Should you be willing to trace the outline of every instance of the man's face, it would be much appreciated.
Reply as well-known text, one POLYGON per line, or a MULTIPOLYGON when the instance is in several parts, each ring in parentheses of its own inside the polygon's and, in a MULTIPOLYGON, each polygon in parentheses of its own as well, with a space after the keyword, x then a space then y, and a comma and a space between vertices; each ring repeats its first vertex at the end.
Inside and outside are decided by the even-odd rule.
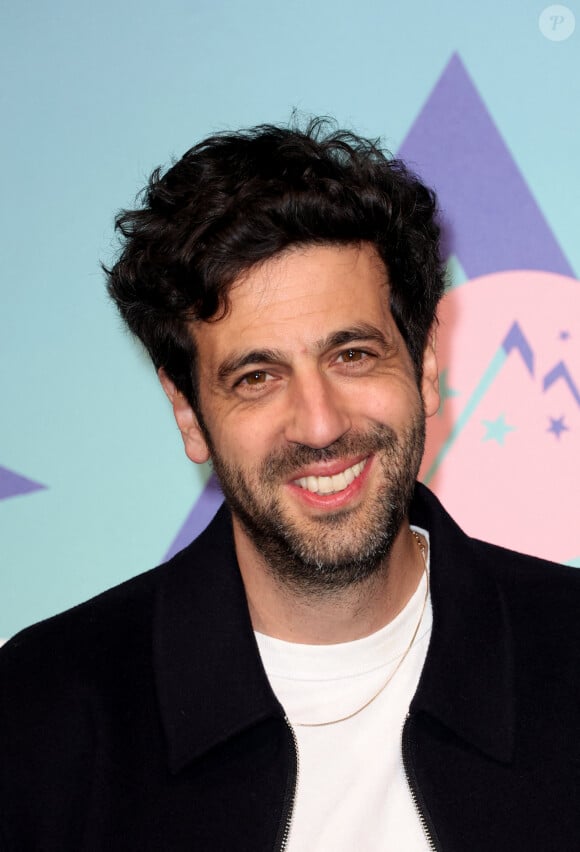
POLYGON ((342 587, 367 576, 384 563, 405 516, 423 452, 425 414, 433 414, 438 404, 436 365, 431 343, 426 349, 421 393, 408 351, 390 313, 386 269, 371 245, 296 247, 251 269, 232 286, 229 312, 222 320, 195 324, 202 424, 183 400, 181 415, 176 411, 189 457, 200 463, 210 456, 233 514, 237 549, 263 560, 286 583, 309 590, 342 587))

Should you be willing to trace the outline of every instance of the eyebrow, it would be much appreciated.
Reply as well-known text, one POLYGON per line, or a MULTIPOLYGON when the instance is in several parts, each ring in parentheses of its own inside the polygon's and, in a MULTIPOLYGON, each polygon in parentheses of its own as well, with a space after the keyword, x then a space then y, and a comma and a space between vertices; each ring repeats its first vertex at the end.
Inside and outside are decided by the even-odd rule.
MULTIPOLYGON (((249 365, 283 363, 288 360, 288 355, 283 350, 275 349, 256 349, 243 352, 234 352, 221 363, 217 372, 218 380, 223 383, 240 370, 249 365)), ((330 334, 316 343, 315 348, 319 353, 335 348, 363 340, 375 342, 383 348, 388 348, 388 342, 384 333, 374 325, 365 323, 360 323, 349 328, 337 331, 330 334)))
POLYGON ((387 349, 388 345, 388 340, 384 333, 377 327, 369 323, 359 323, 347 329, 332 333, 324 340, 320 347, 322 351, 362 340, 372 341, 387 349))
POLYGON ((219 381, 224 382, 233 374, 237 372, 246 366, 259 363, 279 363, 285 361, 286 357, 281 350, 264 349, 253 350, 243 353, 237 353, 235 352, 223 361, 218 368, 218 377, 219 381))

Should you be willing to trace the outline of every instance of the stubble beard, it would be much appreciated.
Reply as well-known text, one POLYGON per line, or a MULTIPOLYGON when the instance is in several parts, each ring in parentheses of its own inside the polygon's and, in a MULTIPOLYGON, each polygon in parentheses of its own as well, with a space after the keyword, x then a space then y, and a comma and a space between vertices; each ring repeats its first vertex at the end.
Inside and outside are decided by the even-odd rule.
POLYGON ((228 505, 243 526, 255 549, 276 579, 296 592, 310 595, 323 594, 348 588, 387 568, 390 550, 408 510, 424 449, 425 435, 425 418, 422 405, 400 437, 388 425, 376 424, 364 434, 345 435, 327 448, 317 449, 302 445, 294 445, 268 456, 258 470, 247 472, 230 464, 215 451, 210 436, 206 435, 211 451, 213 465, 228 505), (338 458, 372 456, 381 469, 381 482, 375 493, 356 508, 295 519, 284 508, 276 492, 304 466, 338 458))

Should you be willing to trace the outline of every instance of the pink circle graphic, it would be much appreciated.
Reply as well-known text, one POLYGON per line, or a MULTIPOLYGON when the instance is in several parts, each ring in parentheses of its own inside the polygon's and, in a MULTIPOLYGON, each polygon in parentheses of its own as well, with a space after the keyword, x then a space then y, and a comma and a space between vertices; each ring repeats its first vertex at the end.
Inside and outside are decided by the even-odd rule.
POLYGON ((439 412, 428 421, 427 448, 420 475, 469 534, 508 547, 558 561, 580 565, 580 515, 576 496, 580 473, 580 281, 560 275, 537 271, 510 271, 480 277, 450 291, 443 301, 439 315, 438 353, 442 401, 439 412))

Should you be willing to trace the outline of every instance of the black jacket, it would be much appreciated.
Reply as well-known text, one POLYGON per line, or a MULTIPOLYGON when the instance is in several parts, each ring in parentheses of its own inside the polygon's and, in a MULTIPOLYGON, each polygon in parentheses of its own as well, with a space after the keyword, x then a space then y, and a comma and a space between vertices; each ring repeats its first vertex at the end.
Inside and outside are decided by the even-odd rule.
MULTIPOLYGON (((223 508, 207 531, 169 563, 18 635, 0 651, 0 849, 4 852, 239 852, 272 852, 280 846, 291 807, 295 776, 293 737, 262 668, 235 559, 229 515, 223 508)), ((402 747, 410 781, 435 847, 446 852, 561 851, 580 850, 580 573, 466 538, 429 491, 418 485, 410 519, 430 531, 434 624, 427 659, 405 728, 402 747)))

